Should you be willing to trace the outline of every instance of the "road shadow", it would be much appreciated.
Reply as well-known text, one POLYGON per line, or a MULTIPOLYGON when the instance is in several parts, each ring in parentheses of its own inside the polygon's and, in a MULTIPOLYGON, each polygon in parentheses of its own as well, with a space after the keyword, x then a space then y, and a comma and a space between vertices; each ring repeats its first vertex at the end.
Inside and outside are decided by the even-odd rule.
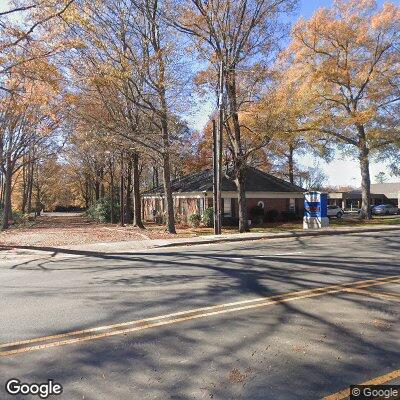
MULTIPOLYGON (((398 346, 398 308, 393 302, 367 298, 347 293, 340 293, 314 299, 284 303, 271 307, 261 308, 256 312, 244 312, 185 323, 150 331, 2 359, 2 377, 13 375, 29 380, 44 381, 50 377, 64 384, 64 399, 199 399, 204 398, 227 399, 316 399, 354 383, 397 369, 400 354, 398 346), (380 320, 376 326, 371 322, 380 320)), ((132 320, 132 311, 145 309, 151 317, 161 301, 165 310, 213 304, 235 298, 250 298, 275 295, 338 283, 397 275, 399 270, 398 258, 382 258, 376 255, 395 255, 400 243, 397 237, 368 236, 360 235, 360 241, 335 243, 336 253, 330 252, 331 242, 296 243, 291 246, 280 244, 285 251, 308 249, 310 255, 273 256, 274 245, 257 243, 251 245, 200 251, 192 249, 138 253, 133 255, 98 255, 77 254, 77 258, 39 261, 30 267, 43 271, 82 273, 87 285, 72 292, 72 296, 95 303, 102 312, 98 325, 132 320), (154 299, 141 298, 141 291, 152 292, 154 299), (93 264, 81 267, 82 260, 93 264), (345 254, 340 252, 341 245, 346 249, 345 254), (110 287, 122 290, 108 292, 110 287), (89 292, 91 287, 97 288, 94 293, 89 292)), ((56 303, 63 287, 55 291, 42 289, 40 293, 27 289, 24 293, 26 301, 40 295, 56 303)), ((27 267, 19 265, 15 269, 27 267)), ((88 328, 84 325, 75 328, 88 328)))

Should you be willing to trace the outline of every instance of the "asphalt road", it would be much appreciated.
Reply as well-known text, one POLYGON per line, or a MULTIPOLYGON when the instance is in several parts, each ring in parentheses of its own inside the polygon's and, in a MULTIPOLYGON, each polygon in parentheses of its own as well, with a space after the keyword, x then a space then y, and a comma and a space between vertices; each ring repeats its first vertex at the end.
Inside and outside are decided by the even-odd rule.
POLYGON ((400 284, 394 280, 400 277, 400 232, 389 232, 228 244, 208 245, 149 251, 130 255, 89 255, 84 253, 36 260, 22 259, 0 263, 0 366, 0 399, 25 399, 37 397, 7 395, 4 387, 7 380, 15 376, 24 382, 43 382, 50 378, 63 385, 63 394, 57 397, 64 400, 187 399, 318 399, 359 383, 387 374, 400 368, 400 284), (100 330, 69 335, 10 346, 11 342, 99 327, 100 330), (198 308, 231 303, 237 304, 197 312, 198 308), (159 316, 151 322, 129 322, 159 316), (362 288, 361 281, 373 282, 373 286, 362 288), (320 293, 317 288, 340 287, 320 293), (188 314, 165 315, 190 310, 188 314), (290 297, 275 297, 291 292, 290 297), (375 279, 387 279, 386 284, 375 279))

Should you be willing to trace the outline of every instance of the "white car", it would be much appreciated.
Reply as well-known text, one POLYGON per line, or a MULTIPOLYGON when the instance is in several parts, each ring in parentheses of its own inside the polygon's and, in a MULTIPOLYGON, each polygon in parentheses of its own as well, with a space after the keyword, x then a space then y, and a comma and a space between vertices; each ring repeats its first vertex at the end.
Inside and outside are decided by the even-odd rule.
POLYGON ((336 205, 328 205, 327 208, 327 216, 329 217, 333 217, 342 218, 344 212, 342 208, 336 205))

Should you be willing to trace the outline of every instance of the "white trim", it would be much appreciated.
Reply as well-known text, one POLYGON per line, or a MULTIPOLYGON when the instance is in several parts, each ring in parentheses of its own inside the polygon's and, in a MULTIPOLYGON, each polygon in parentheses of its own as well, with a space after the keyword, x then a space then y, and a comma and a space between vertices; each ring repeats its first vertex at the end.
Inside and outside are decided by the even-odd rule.
MULTIPOLYGON (((280 198, 299 198, 303 199, 305 195, 301 192, 266 192, 268 191, 262 192, 255 192, 247 191, 245 195, 247 199, 248 198, 257 199, 280 198)), ((222 197, 225 198, 238 198, 238 193, 236 192, 222 192, 222 197)))
MULTIPOLYGON (((199 192, 174 192, 173 195, 174 198, 206 198, 205 193, 199 192)), ((212 197, 212 192, 211 195, 212 197)))
POLYGON ((143 194, 141 195, 142 199, 161 199, 161 201, 164 197, 160 195, 149 195, 143 194))

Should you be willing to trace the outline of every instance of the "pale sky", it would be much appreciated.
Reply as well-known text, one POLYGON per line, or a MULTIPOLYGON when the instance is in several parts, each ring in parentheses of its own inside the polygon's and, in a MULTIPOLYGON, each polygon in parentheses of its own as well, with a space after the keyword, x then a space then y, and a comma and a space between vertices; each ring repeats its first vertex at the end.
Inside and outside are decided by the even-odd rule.
MULTIPOLYGON (((320 159, 316 159, 311 157, 302 157, 298 160, 304 167, 319 165, 327 176, 328 180, 325 184, 339 186, 349 185, 359 187, 361 183, 361 176, 359 170, 359 166, 357 161, 350 158, 345 158, 338 152, 334 160, 329 163, 329 164, 320 159)), ((300 16, 307 18, 311 16, 315 10, 321 7, 332 5, 333 0, 301 0, 299 10, 293 18, 294 21, 300 16)), ((196 129, 202 130, 208 120, 213 108, 213 104, 206 104, 197 112, 196 112, 189 122, 196 129)), ((380 163, 378 164, 371 162, 371 167, 370 169, 372 182, 375 183, 375 176, 380 172, 385 172, 389 182, 396 182, 400 181, 400 177, 390 177, 388 167, 380 163)), ((396 4, 400 4, 400 0, 390 0, 396 4)), ((383 4, 384 0, 378 0, 377 4, 383 4)))

